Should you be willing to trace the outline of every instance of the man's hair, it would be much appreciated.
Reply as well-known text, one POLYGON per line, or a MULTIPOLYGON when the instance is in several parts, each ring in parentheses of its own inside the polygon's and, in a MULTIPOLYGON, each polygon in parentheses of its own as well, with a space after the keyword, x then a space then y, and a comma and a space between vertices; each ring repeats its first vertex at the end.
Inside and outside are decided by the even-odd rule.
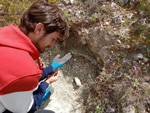
POLYGON ((36 24, 38 23, 42 23, 44 26, 46 31, 46 35, 47 34, 57 31, 61 33, 61 34, 63 38, 66 34, 67 29, 67 25, 62 12, 55 4, 47 2, 37 2, 33 4, 29 7, 29 9, 24 12, 21 18, 21 19, 19 27, 24 28, 25 28, 26 32, 26 33, 33 32, 36 24))

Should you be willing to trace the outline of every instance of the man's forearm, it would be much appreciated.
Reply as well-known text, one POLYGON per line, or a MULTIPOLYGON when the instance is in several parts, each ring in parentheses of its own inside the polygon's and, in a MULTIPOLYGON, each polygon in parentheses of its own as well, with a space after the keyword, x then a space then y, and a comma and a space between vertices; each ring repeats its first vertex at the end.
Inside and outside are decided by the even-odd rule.
POLYGON ((52 66, 50 64, 48 67, 44 68, 42 68, 43 72, 42 77, 41 76, 40 81, 48 77, 49 75, 54 73, 55 72, 52 66))

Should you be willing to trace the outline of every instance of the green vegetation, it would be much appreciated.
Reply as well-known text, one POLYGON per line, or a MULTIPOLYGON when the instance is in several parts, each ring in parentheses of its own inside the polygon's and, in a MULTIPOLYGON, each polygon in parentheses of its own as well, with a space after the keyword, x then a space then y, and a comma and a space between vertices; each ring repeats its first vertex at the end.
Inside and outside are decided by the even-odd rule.
POLYGON ((31 1, 29 0, 1 0, 0 5, 1 6, 0 9, 2 14, 1 14, 0 18, 1 22, 0 20, 0 25, 1 27, 11 24, 18 25, 19 23, 22 12, 26 10, 31 4, 31 1))
MULTIPOLYGON (((144 77, 148 76, 145 70, 150 70, 150 66, 146 64, 150 61, 150 3, 147 2, 147 0, 139 0, 135 3, 131 4, 129 2, 123 7, 129 10, 135 11, 138 13, 134 17, 130 19, 126 19, 122 26, 126 27, 130 25, 130 34, 127 36, 122 38, 121 41, 125 45, 129 45, 130 48, 122 49, 121 47, 111 48, 114 52, 110 59, 106 63, 103 71, 105 72, 97 78, 97 82, 93 86, 91 89, 91 99, 87 105, 87 109, 88 113, 104 113, 106 108, 109 107, 106 105, 109 105, 117 111, 114 112, 122 113, 125 106, 132 104, 136 109, 136 113, 140 113, 141 109, 140 105, 145 105, 147 112, 150 108, 149 103, 146 103, 145 100, 150 97, 150 87, 143 86, 144 77), (137 64, 139 63, 130 55, 133 53, 141 53, 145 56, 149 60, 142 64, 137 64), (130 24, 134 21, 132 20, 138 20, 134 24, 130 24), (131 100, 127 101, 130 97, 131 100), (143 20, 145 22, 140 22, 143 20)), ((11 24, 18 25, 20 17, 23 11, 27 9, 32 3, 40 0, 0 0, 0 27, 2 27, 11 24)), ((93 23, 96 23, 98 18, 94 15, 91 15, 94 13, 98 13, 100 5, 95 8, 91 12, 90 18, 93 23)), ((101 13, 101 19, 104 19, 105 14, 106 13, 109 13, 110 10, 103 6, 100 11, 105 13, 101 13)), ((50 2, 58 3, 58 0, 47 0, 50 2)), ((89 0, 89 5, 93 6, 93 0, 89 0)), ((113 34, 116 38, 120 37, 120 34, 113 34)), ((67 18, 68 12, 64 12, 64 16, 67 18)), ((119 0, 113 0, 118 4, 119 4, 119 0)), ((108 30, 110 30, 113 28, 110 26, 108 26, 108 30)), ((81 15, 87 15, 83 12, 80 12, 81 15)), ((71 23, 68 22, 68 27, 71 23)), ((138 62, 144 62, 142 60, 138 62)))
MULTIPOLYGON (((0 27, 6 26, 11 24, 16 25, 18 25, 19 24, 20 18, 22 14, 22 12, 24 12, 32 3, 38 1, 42 1, 40 0, 1 0, 0 3, 0 27)), ((57 4, 58 2, 58 0, 48 0, 46 1, 52 2, 57 4)))
MULTIPOLYGON (((150 68, 149 64, 150 58, 150 3, 146 0, 140 0, 132 4, 129 4, 130 0, 127 4, 122 7, 126 8, 129 12, 129 10, 138 12, 132 18, 128 19, 126 19, 124 23, 120 24, 124 27, 129 27, 130 31, 128 35, 122 38, 121 41, 125 47, 127 44, 130 48, 124 48, 116 46, 110 48, 114 53, 110 57, 109 61, 107 61, 104 67, 103 74, 102 74, 97 78, 97 82, 93 85, 91 93, 93 99, 92 99, 91 103, 92 103, 96 106, 103 106, 105 105, 103 112, 102 113, 106 112, 107 105, 110 105, 113 110, 113 108, 115 109, 115 113, 123 113, 123 108, 127 107, 129 105, 133 105, 135 108, 135 112, 137 113, 141 113, 143 110, 142 104, 145 108, 145 111, 150 112, 149 102, 148 104, 146 101, 149 97, 150 99, 150 88, 143 84, 144 78, 145 77, 149 76, 150 68), (134 58, 133 54, 137 54, 142 52, 143 56, 143 57, 147 58, 147 61, 143 61, 143 59, 138 60, 134 58), (99 103, 93 100, 97 98, 101 101, 99 103), (132 24, 133 20, 137 20, 137 21, 132 24)), ((100 113, 102 112, 97 112, 102 109, 97 109, 89 104, 90 105, 87 105, 89 111, 92 111, 92 113, 96 113, 96 112, 100 113)), ((114 34, 114 37, 118 38, 121 35, 117 34, 114 34)), ((119 4, 119 0, 115 0, 116 3, 119 4)))

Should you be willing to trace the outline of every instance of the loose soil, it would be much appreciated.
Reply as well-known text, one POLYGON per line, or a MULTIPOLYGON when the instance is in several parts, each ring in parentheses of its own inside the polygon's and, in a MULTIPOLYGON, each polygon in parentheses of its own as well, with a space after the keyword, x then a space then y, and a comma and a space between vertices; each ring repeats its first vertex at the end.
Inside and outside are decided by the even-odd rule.
MULTIPOLYGON (((89 92, 89 88, 98 75, 98 67, 95 65, 90 61, 82 56, 80 56, 76 54, 72 54, 72 58, 59 70, 60 75, 61 75, 59 79, 55 82, 51 84, 54 88, 54 92, 45 102, 44 101, 40 109, 52 110, 56 112, 57 113, 80 113, 84 112, 84 105, 86 104, 89 92), (79 87, 75 85, 74 77, 76 77, 80 79, 82 84, 83 85, 79 87)), ((52 61, 53 58, 58 54, 60 54, 62 57, 65 53, 66 55, 65 51, 60 51, 59 47, 57 44, 56 47, 52 49, 47 49, 46 52, 41 55, 41 60, 44 64, 45 67, 49 65, 52 61)))

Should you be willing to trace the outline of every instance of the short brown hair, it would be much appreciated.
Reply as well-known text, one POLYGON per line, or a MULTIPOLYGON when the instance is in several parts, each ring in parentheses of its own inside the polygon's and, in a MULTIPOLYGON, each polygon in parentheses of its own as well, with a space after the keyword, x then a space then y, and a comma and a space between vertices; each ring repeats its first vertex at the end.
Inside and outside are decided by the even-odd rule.
POLYGON ((63 37, 66 35, 67 27, 67 25, 62 12, 55 4, 47 2, 36 2, 30 6, 29 9, 24 12, 21 18, 21 19, 19 27, 25 27, 25 28, 27 32, 27 33, 35 31, 34 30, 35 26, 37 23, 41 23, 44 24, 45 29, 47 34, 51 33, 55 31, 56 31, 60 32, 63 37))

